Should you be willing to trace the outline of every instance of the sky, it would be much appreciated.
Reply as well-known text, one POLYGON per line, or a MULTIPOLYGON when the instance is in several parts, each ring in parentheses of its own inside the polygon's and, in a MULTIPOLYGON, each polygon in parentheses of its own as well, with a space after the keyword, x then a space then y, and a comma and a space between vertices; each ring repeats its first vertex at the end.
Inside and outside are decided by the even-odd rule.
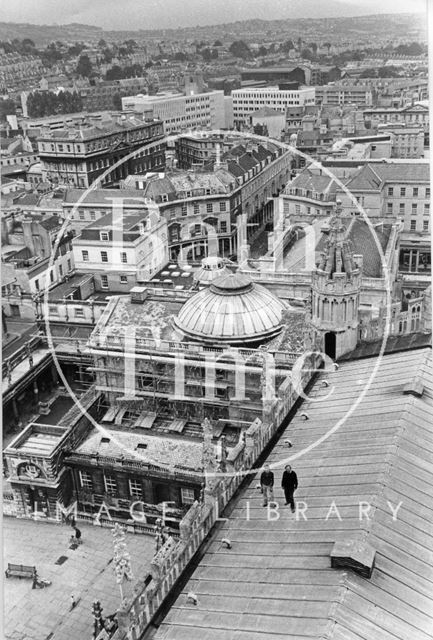
POLYGON ((221 23, 252 18, 270 19, 308 17, 321 17, 333 15, 357 15, 373 13, 425 12, 427 0, 1 0, 2 9, 0 19, 4 22, 23 22, 37 24, 67 24, 73 22, 98 26, 108 29, 144 29, 167 28, 221 23))

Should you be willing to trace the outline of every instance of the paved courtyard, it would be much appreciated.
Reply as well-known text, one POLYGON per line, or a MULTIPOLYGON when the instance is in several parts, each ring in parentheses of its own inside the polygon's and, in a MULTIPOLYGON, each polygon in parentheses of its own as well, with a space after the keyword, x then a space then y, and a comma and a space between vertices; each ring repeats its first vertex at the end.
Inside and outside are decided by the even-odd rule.
MULTIPOLYGON (((8 562, 36 566, 39 576, 52 581, 52 585, 43 589, 32 589, 32 579, 20 579, 16 577, 4 578, 4 640, 72 640, 78 638, 85 640, 92 637, 93 626, 92 605, 94 600, 99 599, 105 616, 116 611, 120 601, 119 588, 115 580, 112 562, 112 530, 78 522, 84 543, 75 550, 69 549, 69 539, 72 531, 69 526, 4 517, 3 522, 3 548, 5 569, 8 562), (67 556, 66 560, 60 565, 54 564, 62 556, 67 556), (71 611, 71 594, 78 603, 71 611)), ((127 534, 126 540, 131 557, 132 569, 136 578, 147 574, 154 551, 154 540, 152 536, 127 534)), ((132 590, 133 583, 125 583, 124 588, 125 595, 132 590)))

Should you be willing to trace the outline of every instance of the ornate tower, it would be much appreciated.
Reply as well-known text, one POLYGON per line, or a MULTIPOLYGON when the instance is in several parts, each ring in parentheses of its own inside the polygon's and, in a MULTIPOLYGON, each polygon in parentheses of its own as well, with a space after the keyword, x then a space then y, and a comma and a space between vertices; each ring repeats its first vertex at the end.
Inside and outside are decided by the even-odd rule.
POLYGON ((316 347, 333 359, 337 359, 344 354, 354 349, 357 343, 358 327, 358 312, 362 273, 362 256, 357 257, 357 263, 354 258, 351 241, 346 238, 346 229, 341 220, 341 203, 337 201, 335 212, 330 221, 328 236, 319 264, 312 272, 311 318, 309 322, 314 334, 316 347))

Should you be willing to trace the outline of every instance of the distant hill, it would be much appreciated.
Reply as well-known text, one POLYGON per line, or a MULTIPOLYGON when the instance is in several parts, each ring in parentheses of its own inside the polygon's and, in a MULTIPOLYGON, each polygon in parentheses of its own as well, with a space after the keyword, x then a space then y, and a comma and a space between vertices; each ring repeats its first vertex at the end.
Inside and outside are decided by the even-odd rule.
MULTIPOLYGON (((250 34, 265 35, 270 38, 287 37, 299 37, 308 38, 311 32, 322 33, 323 38, 330 39, 347 35, 348 41, 357 35, 368 34, 382 36, 388 33, 390 38, 399 37, 416 38, 426 38, 426 19, 422 14, 383 14, 375 15, 328 17, 318 15, 320 6, 320 13, 326 13, 324 6, 332 13, 342 3, 313 0, 293 0, 290 4, 294 16, 300 13, 303 17, 294 17, 286 19, 266 20, 257 18, 210 25, 197 25, 173 29, 105 30, 100 27, 76 23, 61 25, 41 25, 0 22, 0 40, 31 38, 37 46, 44 46, 56 40, 64 42, 96 42, 102 38, 108 40, 119 40, 131 38, 142 40, 149 38, 185 38, 198 39, 210 37, 226 39, 241 37, 250 34), (315 6, 314 18, 308 15, 315 6), (302 4, 304 11, 299 10, 302 4)), ((343 5, 347 13, 349 5, 343 5)))
POLYGON ((37 46, 45 45, 57 40, 74 42, 79 41, 88 41, 99 40, 103 35, 103 29, 99 27, 74 23, 63 25, 39 25, 23 23, 8 23, 0 22, 0 40, 5 41, 16 38, 20 39, 29 38, 34 41, 37 46))

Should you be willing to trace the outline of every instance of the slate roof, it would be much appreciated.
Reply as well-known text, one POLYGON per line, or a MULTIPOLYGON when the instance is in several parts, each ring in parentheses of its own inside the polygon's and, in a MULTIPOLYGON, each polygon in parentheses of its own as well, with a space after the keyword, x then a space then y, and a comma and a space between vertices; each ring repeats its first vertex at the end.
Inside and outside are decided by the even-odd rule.
POLYGON ((352 178, 346 185, 348 189, 352 191, 367 190, 381 190, 385 182, 401 182, 404 184, 411 181, 418 182, 430 182, 430 168, 429 163, 420 162, 414 163, 402 163, 398 162, 388 163, 382 163, 366 164, 352 178))
POLYGON ((317 639, 350 640, 430 640, 433 626, 433 497, 433 382, 430 348, 399 354, 385 355, 369 391, 337 431, 318 446, 292 461, 300 483, 295 499, 306 502, 305 520, 300 516, 298 520, 284 505, 280 485, 283 461, 313 444, 352 408, 377 362, 376 358, 341 363, 337 371, 320 374, 302 408, 310 418, 304 421, 298 410, 266 460, 274 466, 276 498, 280 505, 280 518, 269 522, 257 486, 258 474, 249 481, 234 500, 227 520, 213 533, 199 562, 156 633, 155 640, 285 640, 317 639), (331 568, 330 555, 335 542, 349 539, 370 544, 376 552, 371 578, 363 577, 347 568, 331 568), (370 519, 359 520, 359 501, 371 503, 370 519), (405 386, 417 383, 424 386, 421 398, 405 392, 405 386), (198 605, 187 604, 186 595, 190 590, 198 596, 198 605), (334 514, 325 520, 333 500, 336 504, 341 520, 334 514), (222 537, 230 538, 232 547, 229 551, 221 546, 222 537), (402 503, 394 521, 388 502, 395 507, 402 503), (294 446, 289 450, 284 442, 289 437, 294 446), (329 380, 330 388, 322 385, 323 379, 329 380))
MULTIPOLYGON (((384 225, 380 227, 374 227, 374 235, 364 220, 356 218, 352 218, 347 229, 347 237, 352 243, 354 253, 363 255, 363 267, 362 271, 364 276, 378 278, 382 276, 382 260, 381 255, 377 246, 376 238, 382 248, 383 253, 385 254, 391 231, 391 225, 384 225)), ((326 236, 322 235, 316 248, 317 251, 321 251, 324 246, 326 236)))
MULTIPOLYGON (((134 189, 107 189, 93 189, 85 194, 83 199, 80 203, 80 205, 105 204, 108 206, 113 206, 112 198, 124 198, 124 204, 131 205, 138 207, 142 207, 144 203, 137 202, 137 198, 143 197, 143 191, 134 189)), ((64 199, 64 204, 76 204, 84 194, 84 189, 68 189, 65 194, 64 199)))
POLYGON ((292 188, 297 188, 315 191, 321 193, 336 193, 337 188, 338 186, 334 178, 329 176, 325 173, 319 174, 308 169, 305 169, 297 175, 285 188, 284 193, 289 194, 292 188))

